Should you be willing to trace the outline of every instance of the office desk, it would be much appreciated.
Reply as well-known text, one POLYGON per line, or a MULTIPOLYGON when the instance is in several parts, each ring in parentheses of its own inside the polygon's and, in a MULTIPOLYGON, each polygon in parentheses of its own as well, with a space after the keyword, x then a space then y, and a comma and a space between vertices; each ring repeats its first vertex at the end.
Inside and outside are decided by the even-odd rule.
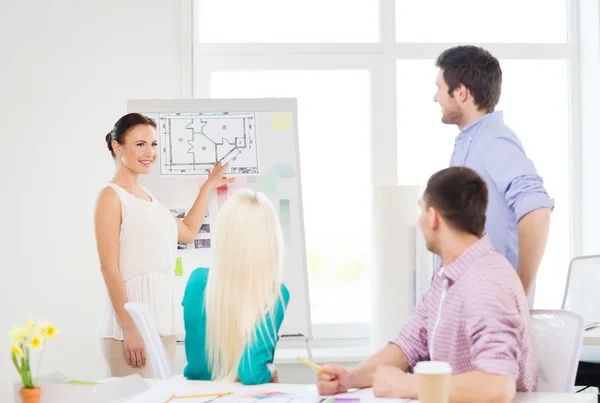
POLYGON ((583 335, 583 345, 589 347, 599 347, 600 345, 600 327, 596 327, 584 332, 583 335))
MULTIPOLYGON (((578 394, 530 393, 519 393, 513 403, 597 403, 597 394, 586 394, 582 393, 578 394)), ((253 390, 262 392, 275 391, 298 394, 299 399, 303 398, 313 399, 316 403, 318 396, 315 385, 285 384, 268 384, 266 385, 257 385, 248 387, 234 386, 232 390, 243 390, 243 393, 252 393, 253 390)), ((360 397, 362 401, 379 401, 387 403, 392 403, 409 402, 409 399, 378 399, 373 396, 371 390, 362 390, 344 395, 347 396, 360 397)), ((187 384, 206 388, 209 392, 214 392, 215 388, 218 384, 211 382, 196 382, 188 381, 187 384)), ((147 382, 151 387, 160 387, 170 381, 148 379, 147 382)), ((223 385, 221 387, 223 391, 229 390, 230 387, 223 385)), ((128 399, 118 402, 123 403, 128 401, 128 399)), ((410 402, 418 402, 414 400, 410 402)))

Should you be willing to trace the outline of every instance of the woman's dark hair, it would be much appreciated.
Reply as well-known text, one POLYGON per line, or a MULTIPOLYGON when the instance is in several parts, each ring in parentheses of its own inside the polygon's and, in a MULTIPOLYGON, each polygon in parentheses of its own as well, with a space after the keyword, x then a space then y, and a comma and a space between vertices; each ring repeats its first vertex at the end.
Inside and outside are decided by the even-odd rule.
POLYGON ((485 224, 488 199, 488 192, 486 184, 479 174, 467 167, 450 167, 437 172, 429 178, 424 195, 424 201, 428 207, 432 207, 436 209, 449 225, 453 228, 479 237, 483 235, 485 224))
POLYGON ((130 113, 120 118, 115 124, 111 132, 108 133, 105 138, 108 148, 114 159, 116 156, 111 143, 116 140, 119 144, 124 145, 125 137, 129 130, 138 125, 149 125, 156 129, 156 123, 151 119, 139 113, 130 113))

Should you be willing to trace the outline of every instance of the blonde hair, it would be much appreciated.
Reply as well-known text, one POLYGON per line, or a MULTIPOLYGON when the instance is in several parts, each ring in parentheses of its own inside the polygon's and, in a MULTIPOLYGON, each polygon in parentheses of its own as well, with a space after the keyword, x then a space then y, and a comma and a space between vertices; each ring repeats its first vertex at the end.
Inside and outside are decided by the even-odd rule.
POLYGON ((266 324, 267 314, 273 315, 276 302, 281 299, 281 278, 283 247, 281 229, 274 207, 265 195, 245 188, 230 196, 219 211, 216 228, 214 235, 213 265, 209 272, 205 295, 206 323, 206 349, 208 365, 211 370, 213 380, 228 381, 236 381, 238 374, 238 367, 246 346, 253 341, 256 327, 261 321, 266 324))

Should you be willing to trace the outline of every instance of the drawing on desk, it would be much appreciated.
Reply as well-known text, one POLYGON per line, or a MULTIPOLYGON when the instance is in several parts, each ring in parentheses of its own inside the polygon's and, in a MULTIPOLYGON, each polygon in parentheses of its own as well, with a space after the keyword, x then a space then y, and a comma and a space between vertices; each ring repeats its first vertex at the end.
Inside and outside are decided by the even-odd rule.
POLYGON ((259 174, 258 163, 257 142, 254 113, 232 113, 225 112, 221 113, 168 113, 160 114, 160 175, 206 175, 208 169, 212 168, 216 162, 230 163, 229 170, 231 174, 259 174))
MULTIPOLYGON (((249 395, 245 394, 238 395, 231 392, 222 392, 224 393, 191 394, 182 395, 174 393, 169 396, 164 402, 167 403, 176 403, 179 401, 184 401, 187 403, 191 403, 195 402, 200 403, 207 403, 211 402, 218 403, 228 403, 229 400, 235 399, 236 403, 244 402, 245 403, 255 403, 261 400, 268 399, 270 403, 289 403, 296 399, 301 399, 302 397, 291 393, 275 392, 254 393, 249 395)), ((318 403, 318 401, 314 401, 314 403, 318 403)))

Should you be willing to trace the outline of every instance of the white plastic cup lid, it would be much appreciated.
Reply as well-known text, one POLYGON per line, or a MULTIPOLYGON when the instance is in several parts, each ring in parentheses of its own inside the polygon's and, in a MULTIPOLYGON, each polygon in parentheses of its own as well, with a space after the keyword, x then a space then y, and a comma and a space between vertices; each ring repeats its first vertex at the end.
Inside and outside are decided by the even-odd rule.
POLYGON ((450 374, 452 373, 452 369, 449 363, 440 361, 423 361, 416 364, 414 371, 415 374, 429 375, 450 374))

